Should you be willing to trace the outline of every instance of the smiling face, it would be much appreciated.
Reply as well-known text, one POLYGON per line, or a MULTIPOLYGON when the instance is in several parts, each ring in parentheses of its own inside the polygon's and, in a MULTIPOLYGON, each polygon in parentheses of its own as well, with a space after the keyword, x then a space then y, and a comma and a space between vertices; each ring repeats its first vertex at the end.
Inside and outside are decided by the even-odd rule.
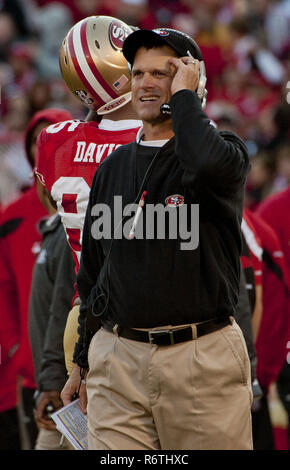
POLYGON ((168 103, 171 97, 171 85, 175 71, 173 67, 168 62, 168 57, 176 57, 176 53, 169 46, 166 45, 148 50, 142 46, 136 53, 132 70, 132 105, 138 116, 144 122, 153 125, 163 122, 169 118, 161 113, 160 106, 165 103, 168 103))

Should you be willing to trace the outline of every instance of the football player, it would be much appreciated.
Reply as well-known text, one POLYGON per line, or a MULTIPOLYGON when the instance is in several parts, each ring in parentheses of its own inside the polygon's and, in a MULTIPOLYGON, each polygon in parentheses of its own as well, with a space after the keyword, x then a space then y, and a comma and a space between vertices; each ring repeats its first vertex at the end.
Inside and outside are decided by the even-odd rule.
MULTIPOLYGON (((86 121, 76 120, 65 121, 49 127, 42 132, 37 143, 37 155, 35 172, 40 180, 46 187, 60 214, 74 256, 77 272, 79 265, 82 241, 82 232, 92 179, 100 163, 118 146, 134 141, 142 122, 135 120, 135 114, 131 108, 130 75, 127 63, 122 53, 123 41, 134 29, 114 17, 92 16, 79 22, 71 28, 63 42, 60 53, 60 68, 64 80, 71 92, 83 102, 90 110, 89 116, 86 121)), ((72 353, 77 336, 76 320, 79 313, 79 300, 76 292, 73 304, 74 306, 69 314, 65 336, 65 347, 66 363, 69 375, 72 368, 72 353)), ((73 369, 75 375, 71 374, 71 379, 76 378, 76 382, 80 382, 80 369, 75 365, 73 369)))

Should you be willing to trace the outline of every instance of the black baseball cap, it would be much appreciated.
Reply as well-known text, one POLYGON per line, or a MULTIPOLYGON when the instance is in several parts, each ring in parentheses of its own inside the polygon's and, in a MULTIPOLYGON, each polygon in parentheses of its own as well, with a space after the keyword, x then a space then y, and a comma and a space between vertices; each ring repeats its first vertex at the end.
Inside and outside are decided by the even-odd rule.
POLYGON ((153 30, 140 29, 130 34, 125 40, 123 44, 123 53, 128 63, 132 66, 137 51, 140 47, 145 46, 152 47, 165 44, 169 46, 177 53, 179 57, 187 56, 191 56, 201 61, 203 60, 201 51, 198 45, 191 37, 184 33, 170 28, 158 28, 153 30))

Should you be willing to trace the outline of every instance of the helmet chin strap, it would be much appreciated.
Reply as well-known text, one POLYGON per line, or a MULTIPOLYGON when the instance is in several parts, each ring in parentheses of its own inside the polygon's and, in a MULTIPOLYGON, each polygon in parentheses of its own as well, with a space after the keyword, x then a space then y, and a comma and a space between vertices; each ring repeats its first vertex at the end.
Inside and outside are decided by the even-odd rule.
POLYGON ((117 110, 125 105, 131 101, 132 93, 133 92, 129 92, 125 94, 124 94, 100 107, 97 111, 98 115, 105 115, 117 110))

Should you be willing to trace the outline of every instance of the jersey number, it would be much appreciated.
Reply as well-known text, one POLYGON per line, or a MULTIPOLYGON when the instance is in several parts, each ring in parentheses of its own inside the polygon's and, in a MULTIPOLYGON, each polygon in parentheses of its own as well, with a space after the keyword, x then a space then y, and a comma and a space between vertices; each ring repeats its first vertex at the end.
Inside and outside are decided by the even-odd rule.
POLYGON ((58 211, 60 215, 67 234, 68 241, 71 247, 76 253, 79 261, 81 248, 83 227, 90 190, 89 186, 83 177, 60 177, 53 185, 51 189, 52 198, 57 202, 58 211))

